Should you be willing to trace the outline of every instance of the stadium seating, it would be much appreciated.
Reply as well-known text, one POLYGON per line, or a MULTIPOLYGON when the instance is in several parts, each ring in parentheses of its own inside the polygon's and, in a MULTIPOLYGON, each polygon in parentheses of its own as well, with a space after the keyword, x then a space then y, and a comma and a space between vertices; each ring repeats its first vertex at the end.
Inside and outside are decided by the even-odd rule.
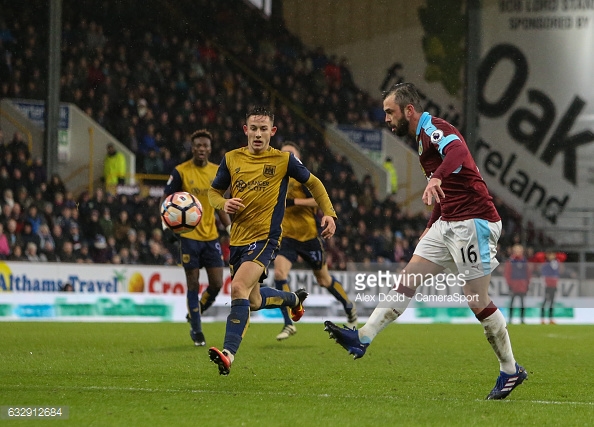
MULTIPOLYGON (((404 213, 392 199, 379 200, 369 179, 358 182, 348 161, 332 155, 323 138, 323 126, 326 121, 367 127, 382 125, 369 119, 377 116, 377 101, 356 87, 345 60, 327 56, 322 49, 308 50, 278 22, 265 19, 241 1, 220 2, 213 0, 170 2, 151 0, 140 11, 131 4, 104 2, 98 10, 91 1, 64 0, 64 20, 62 38, 61 101, 73 102, 137 154, 137 171, 168 175, 173 165, 190 157, 189 135, 198 128, 208 128, 215 138, 212 161, 219 162, 225 151, 244 145, 245 138, 241 130, 243 115, 250 104, 272 105, 278 130, 273 143, 291 140, 297 143, 305 154, 303 161, 325 184, 337 209, 339 219, 336 237, 328 249, 330 269, 345 269, 353 263, 407 261, 426 220, 425 216, 404 213)), ((70 196, 70 202, 87 211, 80 218, 82 234, 74 249, 76 255, 85 245, 92 249, 85 261, 110 260, 117 253, 122 262, 175 262, 176 248, 150 227, 158 228, 156 200, 125 200, 121 197, 96 193, 70 196), (87 213, 96 212, 108 228, 126 228, 119 217, 122 211, 128 212, 137 241, 130 244, 125 234, 113 239, 109 232, 88 231, 87 213), (163 259, 148 256, 149 240, 163 245, 163 259), (96 233, 106 237, 105 248, 97 249, 96 233), (147 218, 134 213, 147 210, 155 213, 147 218), (123 247, 128 247, 128 253, 120 254, 123 247)), ((43 98, 46 49, 44 14, 33 12, 48 6, 36 0, 32 8, 19 8, 12 3, 3 11, 7 25, 0 39, 0 97, 43 98)), ((25 211, 35 198, 51 230, 56 222, 61 225, 63 236, 57 240, 72 240, 68 208, 55 199, 67 194, 66 187, 57 189, 53 178, 46 184, 52 190, 38 196, 30 191, 19 200, 25 211), (45 212, 48 202, 53 205, 53 212, 45 212)), ((30 178, 30 163, 15 137, 0 155, 8 174, 21 173, 23 180, 13 178, 12 189, 15 194, 22 188, 34 189, 24 181, 30 178)), ((45 184, 36 171, 35 184, 45 184)), ((26 219, 18 217, 17 226, 22 227, 26 219)), ((6 229, 8 216, 2 217, 6 229)))

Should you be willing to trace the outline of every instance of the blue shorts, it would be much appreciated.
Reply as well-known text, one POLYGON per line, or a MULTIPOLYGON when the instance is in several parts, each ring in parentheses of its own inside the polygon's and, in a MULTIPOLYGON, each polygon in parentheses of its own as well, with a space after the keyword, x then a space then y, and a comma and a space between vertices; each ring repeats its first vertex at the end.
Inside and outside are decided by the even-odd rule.
POLYGON ((223 267, 224 265, 223 257, 220 244, 218 239, 207 241, 200 241, 181 237, 181 258, 184 269, 194 269, 218 267, 223 267))
POLYGON ((295 263, 299 256, 314 270, 320 270, 324 264, 326 260, 323 244, 320 238, 316 236, 316 238, 302 242, 291 238, 283 238, 278 254, 283 256, 288 259, 291 263, 295 263))
POLYGON ((231 246, 230 249, 230 261, 229 259, 231 278, 232 278, 243 262, 250 261, 255 262, 265 268, 260 278, 261 284, 267 277, 269 265, 275 257, 279 247, 278 240, 270 239, 255 242, 244 246, 231 246))

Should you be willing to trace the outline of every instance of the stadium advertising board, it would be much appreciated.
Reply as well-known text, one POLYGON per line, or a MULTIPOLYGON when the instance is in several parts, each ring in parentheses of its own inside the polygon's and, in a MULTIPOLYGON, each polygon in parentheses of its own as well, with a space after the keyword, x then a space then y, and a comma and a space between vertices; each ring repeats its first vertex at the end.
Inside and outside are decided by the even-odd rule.
POLYGON ((590 1, 567 0, 536 1, 532 0, 487 0, 481 12, 481 59, 478 72, 478 98, 480 122, 476 153, 477 164, 490 188, 520 212, 537 211, 536 223, 548 226, 562 223, 563 213, 571 209, 592 209, 594 201, 591 196, 591 186, 594 181, 594 87, 591 76, 594 65, 594 3, 590 1))
POLYGON ((186 294, 184 270, 176 267, 123 265, 102 265, 51 263, 0 262, 0 292, 26 293, 39 292, 58 292, 67 283, 71 284, 75 293, 90 294, 112 294, 124 292, 139 293, 172 294, 186 294))
MULTIPOLYGON (((0 264, 0 320, 37 320, 42 319, 76 321, 184 321, 186 312, 186 287, 183 269, 179 267, 93 265, 9 262, 0 264), (74 292, 59 292, 66 282, 73 284, 74 292)), ((421 287, 401 321, 410 322, 472 322, 475 318, 462 299, 455 297, 464 293, 454 284, 445 287, 435 284, 421 287)), ((386 278, 396 273, 381 268, 374 272, 362 269, 354 272, 334 272, 336 278, 342 282, 351 299, 356 301, 362 318, 368 315, 390 290, 386 278)), ((594 283, 570 278, 564 278, 559 281, 557 299, 555 305, 556 317, 575 323, 594 323, 594 294, 586 292, 594 283)), ((320 321, 328 318, 342 321, 342 307, 326 290, 318 286, 311 271, 297 269, 290 272, 289 281, 293 289, 304 288, 310 292, 307 304, 309 314, 305 321, 320 321)), ((224 286, 214 305, 205 315, 205 321, 225 321, 230 304, 230 271, 224 269, 224 286)), ((527 295, 527 318, 538 322, 544 292, 542 278, 534 277, 527 295)), ((497 275, 492 278, 490 293, 498 306, 507 307, 510 293, 504 278, 497 275)), ((279 310, 265 310, 253 313, 252 321, 279 321, 281 317, 279 310)), ((206 274, 202 273, 200 287, 206 289, 206 274)), ((273 275, 271 271, 265 285, 273 286, 273 275)))
MULTIPOLYGON (((25 116, 39 127, 43 129, 45 128, 45 103, 41 101, 25 100, 12 100, 12 104, 25 116)), ((68 130, 70 126, 70 112, 67 105, 60 105, 59 112, 58 128, 62 130, 68 130)))
MULTIPOLYGON (((58 132, 58 160, 61 162, 66 162, 70 160, 70 149, 71 129, 70 107, 67 105, 60 105, 59 109, 58 132)), ((32 100, 20 100, 12 100, 12 104, 26 117, 41 129, 45 130, 45 102, 32 100)))
POLYGON ((382 132, 378 129, 365 129, 347 125, 340 125, 336 127, 343 132, 363 150, 374 152, 382 152, 382 132))

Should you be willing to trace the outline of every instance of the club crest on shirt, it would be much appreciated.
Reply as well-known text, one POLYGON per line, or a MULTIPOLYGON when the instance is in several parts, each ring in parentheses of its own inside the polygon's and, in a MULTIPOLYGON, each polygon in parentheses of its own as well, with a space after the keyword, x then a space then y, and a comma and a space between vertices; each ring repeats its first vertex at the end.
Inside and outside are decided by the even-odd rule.
POLYGON ((275 174, 276 166, 274 165, 264 165, 263 170, 263 175, 270 178, 274 176, 275 174))
POLYGON ((418 152, 419 156, 421 156, 423 152, 423 146, 422 141, 423 140, 419 139, 418 144, 418 152))

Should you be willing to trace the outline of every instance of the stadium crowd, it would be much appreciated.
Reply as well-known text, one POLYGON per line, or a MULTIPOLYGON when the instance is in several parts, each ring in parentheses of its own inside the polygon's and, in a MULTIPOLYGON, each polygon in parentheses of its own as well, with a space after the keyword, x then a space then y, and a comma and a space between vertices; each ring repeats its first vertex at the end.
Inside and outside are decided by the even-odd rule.
MULTIPOLYGON (((412 214, 400 208, 393 195, 380 199, 369 176, 358 182, 347 159, 330 151, 323 137, 323 123, 331 122, 367 128, 383 126, 382 103, 355 87, 346 59, 326 55, 322 48, 308 50, 277 21, 266 20, 244 4, 202 0, 191 3, 195 13, 178 28, 170 24, 180 17, 178 10, 162 1, 162 20, 144 19, 149 6, 142 11, 117 3, 102 2, 98 8, 93 1, 65 1, 62 40, 61 101, 75 103, 137 155, 137 172, 168 175, 175 165, 191 157, 189 135, 199 128, 209 129, 215 139, 211 161, 218 163, 226 151, 245 144, 241 127, 248 105, 274 105, 278 131, 272 142, 276 147, 290 139, 301 148, 305 165, 325 183, 339 218, 336 236, 327 243, 328 264, 331 269, 343 270, 355 263, 406 263, 427 221, 427 214, 412 214)), ((98 188, 94 194, 72 194, 57 175, 48 177, 41 159, 32 159, 22 134, 4 135, 0 132, 0 189, 2 210, 0 218, 0 257, 5 259, 39 261, 176 264, 178 253, 175 240, 162 233, 157 199, 112 194, 98 188)), ((0 20, 0 97, 44 99, 46 91, 46 68, 47 37, 39 31, 47 26, 45 14, 26 12, 14 4, 8 6, 0 20)), ((521 221, 496 198, 505 229, 500 243, 506 248, 516 241, 521 221)), ((33 5, 46 7, 36 0, 33 5)))

